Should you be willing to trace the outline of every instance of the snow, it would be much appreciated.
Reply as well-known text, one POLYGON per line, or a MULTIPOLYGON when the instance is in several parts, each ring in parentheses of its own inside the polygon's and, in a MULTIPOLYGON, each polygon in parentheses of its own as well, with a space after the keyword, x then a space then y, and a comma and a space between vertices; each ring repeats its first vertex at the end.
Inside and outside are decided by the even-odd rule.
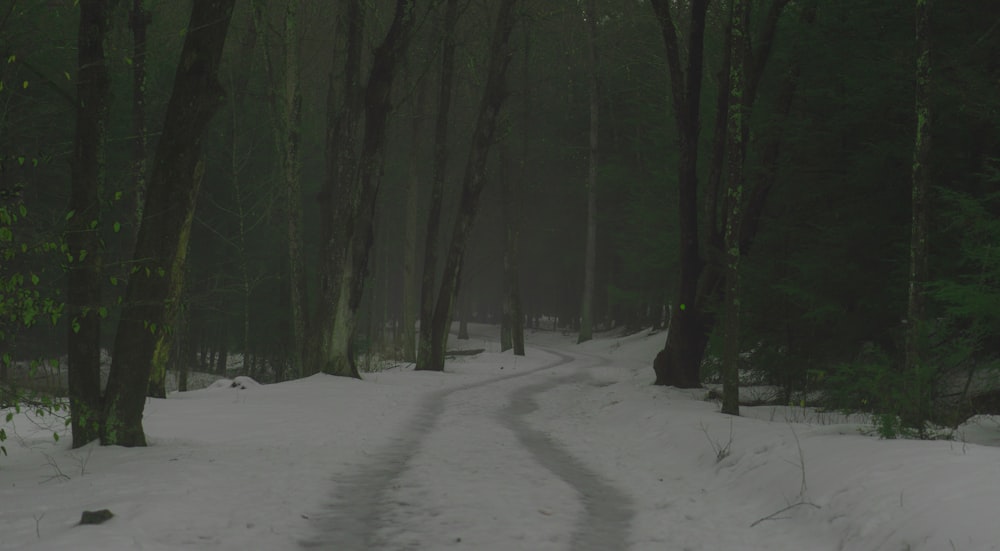
POLYGON ((495 327, 479 326, 470 347, 487 349, 483 354, 448 361, 445 373, 414 372, 408 366, 367 374, 365 382, 321 375, 275 385, 259 385, 248 379, 221 380, 202 389, 147 402, 144 422, 151 446, 142 449, 90 446, 70 451, 62 420, 18 415, 7 426, 9 457, 0 457, 0 550, 334 549, 617 550, 1000 550, 1000 420, 978 417, 957 432, 965 441, 885 441, 869 435, 864 419, 817 412, 806 407, 742 407, 743 417, 723 416, 703 392, 652 387, 650 361, 663 343, 663 334, 607 335, 577 346, 571 336, 548 331, 530 335, 527 357, 499 353, 495 327), (98 526, 77 526, 82 510, 111 509, 115 517, 98 526))

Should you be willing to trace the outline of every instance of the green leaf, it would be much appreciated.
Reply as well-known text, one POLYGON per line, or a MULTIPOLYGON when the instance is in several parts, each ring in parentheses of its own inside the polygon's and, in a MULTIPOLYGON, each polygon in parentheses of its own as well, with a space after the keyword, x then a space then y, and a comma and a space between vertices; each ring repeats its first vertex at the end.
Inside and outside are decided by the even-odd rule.
POLYGON ((27 209, 25 205, 20 203, 19 208, 19 212, 21 215, 21 217, 26 217, 27 215, 27 209))
POLYGON ((107 317, 108 313, 108 311, 106 307, 102 306, 98 308, 98 313, 99 317, 103 319, 107 317))
POLYGON ((7 59, 8 64, 11 64, 15 62, 16 60, 16 54, 11 54, 7 59))
POLYGON ((73 333, 79 333, 81 326, 79 322, 76 318, 74 318, 71 325, 73 333))
POLYGON ((36 286, 40 283, 40 279, 36 274, 32 273, 31 276, 31 280, 32 284, 36 286))
POLYGON ((110 276, 109 280, 112 286, 117 286, 118 282, 118 278, 114 276, 110 276))
POLYGON ((121 228, 121 226, 119 222, 114 222, 113 227, 114 234, 115 233, 119 233, 121 228))
POLYGON ((75 210, 71 210, 66 214, 65 219, 67 221, 69 221, 75 214, 75 210))
POLYGON ((26 160, 27 159, 23 156, 19 156, 17 159, 19 165, 22 166, 23 166, 26 160))
POLYGON ((59 438, 59 434, 57 432, 53 432, 53 437, 55 442, 58 442, 60 437, 59 438))

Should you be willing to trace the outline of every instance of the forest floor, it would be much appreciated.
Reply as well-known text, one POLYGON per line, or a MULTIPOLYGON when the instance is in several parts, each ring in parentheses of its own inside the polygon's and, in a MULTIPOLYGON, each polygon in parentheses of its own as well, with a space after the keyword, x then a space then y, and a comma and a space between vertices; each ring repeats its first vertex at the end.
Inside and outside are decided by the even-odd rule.
POLYGON ((62 420, 20 414, 7 424, 9 457, 0 457, 0 550, 332 549, 603 550, 1000 550, 1000 418, 977 418, 960 429, 954 441, 878 440, 865 420, 799 407, 769 406, 743 407, 741 417, 722 416, 704 392, 653 387, 650 360, 663 343, 663 334, 605 335, 579 346, 570 335, 544 331, 530 335, 527 357, 499 353, 495 328, 481 325, 467 347, 486 349, 483 354, 448 361, 445 373, 412 372, 412 365, 367 374, 363 382, 322 375, 266 387, 241 378, 147 402, 144 422, 151 446, 141 449, 87 447, 70 451, 62 420), (78 526, 82 510, 110 509, 116 516, 102 525, 78 526))

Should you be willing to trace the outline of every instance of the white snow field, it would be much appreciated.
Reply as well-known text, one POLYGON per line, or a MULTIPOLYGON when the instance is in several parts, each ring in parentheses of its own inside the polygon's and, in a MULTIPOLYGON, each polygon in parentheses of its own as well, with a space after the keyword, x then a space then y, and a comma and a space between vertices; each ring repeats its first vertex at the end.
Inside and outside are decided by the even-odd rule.
POLYGON ((144 422, 151 446, 141 449, 91 446, 71 451, 62 421, 18 416, 7 426, 9 457, 0 457, 0 550, 172 550, 401 549, 667 551, 819 550, 962 551, 1000 549, 1000 447, 1000 427, 998 418, 980 418, 957 433, 964 441, 885 441, 863 434, 865 423, 799 407, 743 407, 743 418, 724 417, 702 392, 653 387, 650 363, 665 335, 604 336, 578 347, 572 336, 549 332, 531 334, 526 358, 498 353, 497 328, 482 325, 468 347, 483 347, 488 352, 448 362, 445 373, 417 373, 406 367, 368 375, 363 382, 322 375, 270 386, 224 381, 209 388, 148 401, 144 422), (110 509, 116 516, 101 525, 78 525, 82 510, 110 509), (65 437, 53 442, 53 427, 65 437))

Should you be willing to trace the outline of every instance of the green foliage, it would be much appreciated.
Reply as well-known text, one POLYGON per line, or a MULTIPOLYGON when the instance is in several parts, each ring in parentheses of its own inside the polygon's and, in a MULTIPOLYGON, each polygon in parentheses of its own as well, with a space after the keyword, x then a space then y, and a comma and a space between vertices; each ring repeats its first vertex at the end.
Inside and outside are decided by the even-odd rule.
POLYGON ((872 423, 877 434, 886 439, 901 437, 925 437, 927 433, 927 420, 941 418, 941 412, 934 412, 935 389, 940 387, 940 371, 935 363, 928 361, 913 370, 905 370, 894 364, 888 354, 878 348, 872 348, 854 362, 838 364, 823 376, 825 404, 828 408, 846 412, 866 412, 872 414, 872 423))
MULTIPOLYGON (((39 257, 61 250, 61 243, 54 241, 31 242, 19 233, 19 223, 23 223, 29 214, 24 204, 19 202, 0 204, 0 290, 0 350, 5 351, 0 358, 0 407, 13 408, 6 413, 4 422, 9 424, 24 405, 30 406, 36 417, 65 413, 65 406, 54 397, 19 388, 14 384, 15 356, 17 337, 41 321, 49 321, 54 325, 59 321, 65 306, 42 279, 46 274, 37 272, 26 266, 35 266, 39 257)), ((0 454, 6 455, 7 449, 1 444, 8 438, 5 428, 0 427, 0 454)), ((40 362, 32 362, 28 375, 33 376, 40 362)), ((58 441, 58 433, 53 433, 54 439, 58 441)))

